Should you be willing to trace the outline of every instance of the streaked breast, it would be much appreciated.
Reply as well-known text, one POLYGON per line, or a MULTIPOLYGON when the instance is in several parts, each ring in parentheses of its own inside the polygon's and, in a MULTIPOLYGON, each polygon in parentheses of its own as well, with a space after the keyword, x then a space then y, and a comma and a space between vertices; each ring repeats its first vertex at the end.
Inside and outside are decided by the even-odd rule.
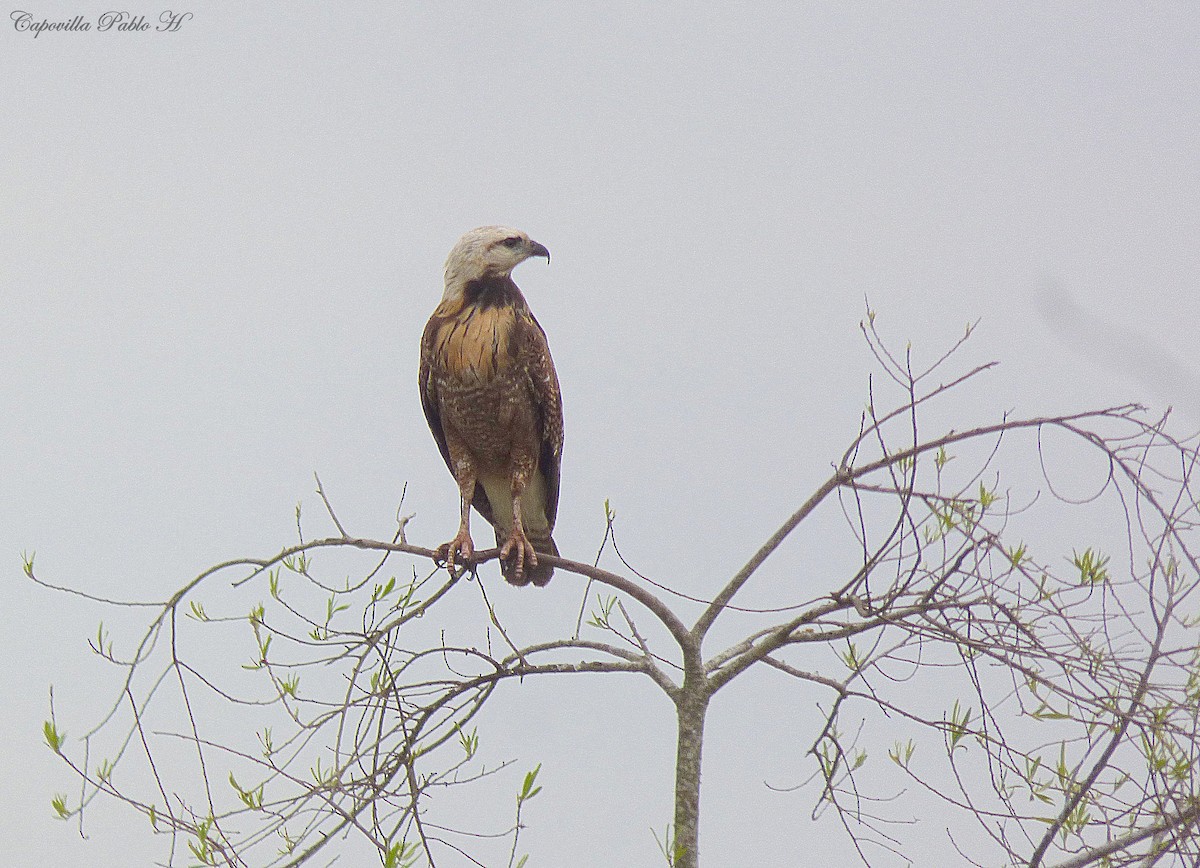
POLYGON ((449 375, 465 383, 486 383, 511 366, 513 360, 510 350, 510 340, 515 320, 514 310, 509 307, 494 307, 482 308, 469 305, 442 323, 435 338, 435 363, 449 375))

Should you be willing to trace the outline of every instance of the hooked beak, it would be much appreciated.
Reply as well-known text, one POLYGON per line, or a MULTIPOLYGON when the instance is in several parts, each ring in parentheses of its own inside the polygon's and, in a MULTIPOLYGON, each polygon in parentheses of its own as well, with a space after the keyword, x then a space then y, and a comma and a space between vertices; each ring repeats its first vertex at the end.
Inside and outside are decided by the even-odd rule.
POLYGON ((548 265, 550 261, 550 254, 547 248, 543 245, 537 242, 530 240, 529 245, 529 251, 528 255, 530 258, 535 257, 543 257, 547 259, 548 265))

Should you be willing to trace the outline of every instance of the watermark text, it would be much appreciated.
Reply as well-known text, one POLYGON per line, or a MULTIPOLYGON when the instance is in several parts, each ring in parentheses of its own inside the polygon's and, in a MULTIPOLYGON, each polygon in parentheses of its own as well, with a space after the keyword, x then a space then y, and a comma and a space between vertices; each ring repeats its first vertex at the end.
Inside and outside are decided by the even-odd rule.
POLYGON ((14 10, 9 14, 16 32, 31 34, 35 39, 46 33, 75 33, 86 32, 109 33, 178 32, 185 23, 194 17, 191 12, 176 12, 168 9, 156 17, 122 11, 112 11, 106 12, 93 19, 82 15, 51 20, 23 10, 14 10))

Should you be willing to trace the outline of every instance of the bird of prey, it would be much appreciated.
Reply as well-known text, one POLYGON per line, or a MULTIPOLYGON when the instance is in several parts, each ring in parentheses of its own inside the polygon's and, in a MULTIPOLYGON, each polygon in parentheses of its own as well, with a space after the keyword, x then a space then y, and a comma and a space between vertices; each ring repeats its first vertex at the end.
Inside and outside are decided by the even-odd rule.
POLYGON ((513 585, 546 585, 553 568, 538 561, 538 553, 559 555, 552 536, 558 504, 563 425, 560 388, 545 334, 510 275, 514 268, 529 257, 551 257, 547 249, 519 230, 487 225, 467 232, 452 249, 445 264, 444 296, 423 330, 419 377, 422 407, 440 452, 459 486, 462 519, 456 536, 438 550, 452 569, 459 556, 469 564, 474 552, 469 526, 471 505, 494 527, 504 578, 513 585))

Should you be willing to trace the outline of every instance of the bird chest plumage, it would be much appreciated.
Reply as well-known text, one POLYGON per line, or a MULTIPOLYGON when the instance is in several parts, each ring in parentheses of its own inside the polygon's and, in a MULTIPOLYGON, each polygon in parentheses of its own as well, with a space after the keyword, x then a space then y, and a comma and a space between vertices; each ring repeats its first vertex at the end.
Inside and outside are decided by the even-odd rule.
POLYGON ((512 340, 516 314, 511 306, 490 306, 464 305, 462 309, 442 322, 435 337, 435 364, 438 369, 466 387, 487 385, 499 375, 508 372, 514 364, 515 356, 512 340))

